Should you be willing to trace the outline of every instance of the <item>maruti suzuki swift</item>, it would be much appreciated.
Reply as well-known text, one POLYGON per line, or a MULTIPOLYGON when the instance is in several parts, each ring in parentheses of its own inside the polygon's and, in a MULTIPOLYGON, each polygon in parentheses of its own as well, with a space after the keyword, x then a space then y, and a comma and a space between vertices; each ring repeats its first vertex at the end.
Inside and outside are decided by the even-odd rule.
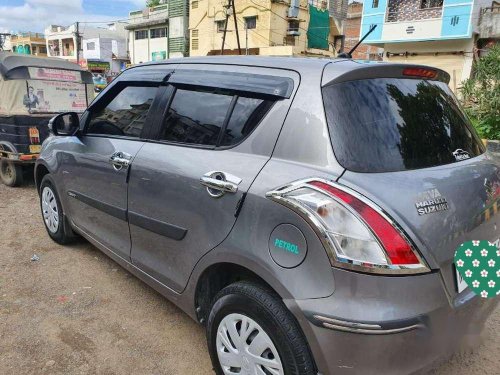
POLYGON ((345 59, 324 59, 245 57, 211 57, 155 62, 130 68, 108 85, 80 118, 72 112, 51 119, 52 136, 45 141, 35 171, 43 218, 49 237, 63 245, 79 234, 143 281, 164 295, 206 328, 208 347, 216 374, 296 375, 301 374, 406 374, 430 368, 459 348, 465 340, 477 337, 498 300, 478 297, 459 279, 452 259, 459 244, 471 240, 499 240, 500 161, 487 151, 448 87, 449 74, 431 67, 382 63, 368 64, 345 59))

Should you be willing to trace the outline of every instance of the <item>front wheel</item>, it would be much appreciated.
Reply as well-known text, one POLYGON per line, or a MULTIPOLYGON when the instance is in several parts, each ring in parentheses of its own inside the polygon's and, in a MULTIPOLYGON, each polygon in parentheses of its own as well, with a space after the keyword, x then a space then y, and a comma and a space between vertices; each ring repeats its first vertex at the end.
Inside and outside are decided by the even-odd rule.
POLYGON ((12 187, 16 187, 21 185, 23 181, 23 171, 22 166, 11 161, 2 158, 0 161, 0 180, 7 186, 12 187))
POLYGON ((315 375, 313 360, 303 334, 297 322, 278 296, 273 292, 257 284, 243 281, 232 284, 222 290, 216 297, 207 322, 207 336, 209 351, 215 371, 219 375, 251 375, 255 374, 270 375, 315 375))
POLYGON ((66 225, 61 203, 51 177, 47 173, 42 180, 40 186, 40 204, 42 213, 42 217, 48 234, 54 241, 60 244, 68 244, 74 237, 74 235, 68 224, 66 225))

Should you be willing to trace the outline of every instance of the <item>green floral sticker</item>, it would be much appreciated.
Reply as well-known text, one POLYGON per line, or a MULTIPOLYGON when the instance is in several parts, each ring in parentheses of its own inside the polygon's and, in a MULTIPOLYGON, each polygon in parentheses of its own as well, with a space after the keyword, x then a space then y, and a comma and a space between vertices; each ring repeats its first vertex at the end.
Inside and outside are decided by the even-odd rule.
POLYGON ((457 270, 471 289, 478 295, 484 298, 491 298, 500 295, 500 249, 487 241, 469 241, 464 243, 456 250, 454 259, 457 270))

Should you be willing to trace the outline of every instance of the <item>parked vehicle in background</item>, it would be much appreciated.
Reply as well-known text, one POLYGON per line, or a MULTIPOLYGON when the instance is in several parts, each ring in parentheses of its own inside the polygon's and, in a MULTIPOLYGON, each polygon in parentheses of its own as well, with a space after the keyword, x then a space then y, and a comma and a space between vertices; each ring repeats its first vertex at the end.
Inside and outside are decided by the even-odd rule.
POLYGON ((57 113, 71 111, 78 113, 83 112, 93 98, 93 86, 91 74, 82 70, 80 66, 57 58, 43 58, 30 55, 23 55, 5 52, 0 52, 0 181, 9 186, 17 186, 23 182, 23 167, 32 166, 40 151, 42 143, 48 135, 49 131, 47 126, 49 119, 57 113))
POLYGON ((100 92, 106 87, 108 83, 106 78, 104 75, 97 73, 93 73, 92 76, 93 81, 94 85, 94 90, 96 93, 100 92))
POLYGON ((206 326, 210 354, 216 374, 310 375, 317 374, 404 374, 419 371, 450 355, 465 338, 477 337, 498 301, 480 298, 458 281, 453 259, 456 247, 472 238, 497 242, 500 198, 500 162, 485 149, 448 87, 449 74, 433 68, 400 64, 366 64, 348 60, 247 57, 212 57, 159 62, 133 67, 114 79, 79 119, 74 113, 62 114, 51 120, 54 136, 45 141, 35 172, 43 220, 50 237, 63 245, 78 233, 206 326))

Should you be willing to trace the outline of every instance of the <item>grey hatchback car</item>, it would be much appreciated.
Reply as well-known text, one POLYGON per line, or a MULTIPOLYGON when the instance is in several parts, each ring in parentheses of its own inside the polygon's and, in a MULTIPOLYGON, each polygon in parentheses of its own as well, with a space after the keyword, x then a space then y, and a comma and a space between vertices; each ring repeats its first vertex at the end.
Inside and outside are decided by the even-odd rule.
POLYGON ((345 59, 324 59, 253 57, 214 57, 171 60, 140 65, 126 70, 95 99, 80 119, 73 112, 56 116, 51 122, 53 135, 45 141, 35 172, 43 218, 49 237, 65 245, 77 234, 84 237, 114 260, 161 293, 206 327, 209 351, 216 374, 402 374, 427 369, 458 349, 465 339, 477 337, 497 301, 476 296, 457 275, 453 262, 455 249, 465 240, 499 241, 500 162, 485 149, 447 85, 449 74, 430 67, 383 63, 367 64, 345 59))

